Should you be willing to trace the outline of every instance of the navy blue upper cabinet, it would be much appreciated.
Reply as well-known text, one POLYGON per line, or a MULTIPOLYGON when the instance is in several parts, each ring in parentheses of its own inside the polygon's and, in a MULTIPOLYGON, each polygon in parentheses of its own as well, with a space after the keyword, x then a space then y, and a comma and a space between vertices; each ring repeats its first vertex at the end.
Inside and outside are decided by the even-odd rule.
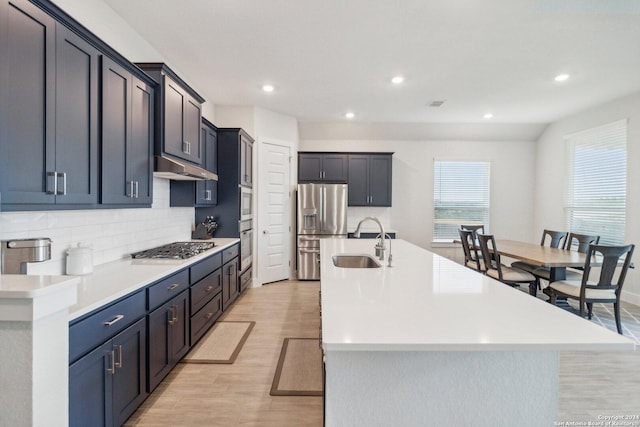
POLYGON ((354 153, 348 155, 349 168, 348 177, 348 202, 349 206, 367 206, 390 207, 392 202, 392 153, 366 153, 358 154, 354 153))
POLYGON ((21 0, 9 2, 4 0, 0 4, 0 55, 2 59, 0 66, 0 173, 0 187, 3 205, 30 205, 53 204, 86 205, 96 204, 98 197, 98 60, 101 53, 81 37, 29 2, 21 0))
POLYGON ((153 134, 154 88, 137 78, 131 73, 111 59, 102 57, 102 171, 101 200, 103 204, 150 205, 152 200, 152 180, 153 164, 152 160, 153 134))
MULTIPOLYGON (((170 206, 177 206, 192 207, 190 206, 203 207, 215 206, 217 204, 218 186, 218 182, 213 180, 187 181, 178 181, 172 180, 170 184, 171 188, 170 197, 170 206)), ((217 148, 217 128, 210 122, 203 118, 201 129, 201 139, 203 142, 203 165, 205 169, 216 174, 218 173, 217 148)))
POLYGON ((348 176, 348 158, 346 153, 304 153, 300 152, 298 156, 298 182, 347 182, 348 176))
POLYGON ((151 202, 152 159, 148 140, 154 137, 152 119, 154 81, 64 12, 48 1, 0 0, 0 139, 0 188, 2 208, 7 210, 78 209, 97 208, 104 201, 104 205, 131 204, 133 199, 126 194, 137 196, 133 202, 149 206, 151 202), (103 160, 109 164, 100 184, 100 147, 106 147, 103 160), (101 88, 104 96, 101 102, 101 88))
POLYGON ((205 100, 181 79, 165 63, 137 63, 136 65, 149 74, 159 84, 156 96, 156 135, 155 154, 165 153, 201 166, 203 159, 203 141, 201 141, 201 105, 205 100))

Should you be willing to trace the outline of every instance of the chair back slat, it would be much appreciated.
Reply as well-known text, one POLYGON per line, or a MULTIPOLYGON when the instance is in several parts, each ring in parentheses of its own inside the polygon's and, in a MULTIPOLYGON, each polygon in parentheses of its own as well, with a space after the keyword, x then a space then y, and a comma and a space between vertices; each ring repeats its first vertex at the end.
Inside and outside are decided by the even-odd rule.
POLYGON ((600 236, 592 235, 587 235, 575 233, 570 233, 568 238, 566 242, 566 249, 571 250, 575 240, 577 247, 577 251, 581 253, 587 253, 588 249, 591 244, 596 245, 599 243, 600 236))
POLYGON ((548 236, 550 240, 549 243, 549 247, 553 248, 564 247, 565 245, 568 234, 568 232, 560 231, 554 231, 545 229, 543 232, 541 241, 540 245, 544 246, 548 236))
POLYGON ((461 241, 464 254, 465 261, 465 265, 468 266, 467 262, 468 263, 475 263, 476 267, 475 270, 480 270, 480 260, 478 254, 473 231, 460 228, 458 229, 461 241))
POLYGON ((501 267, 500 255, 496 249, 495 239, 493 235, 478 233, 477 236, 482 255, 482 260, 485 266, 486 271, 495 270, 498 272, 499 280, 503 281, 503 277, 501 267))
POLYGON ((587 254, 587 258, 585 264, 585 273, 583 276, 582 285, 583 289, 587 288, 594 289, 615 289, 617 294, 619 294, 625 279, 631 260, 635 245, 616 246, 590 245, 587 254), (600 270, 600 274, 597 283, 594 285, 588 285, 589 273, 592 267, 591 264, 596 258, 601 263, 600 270), (622 268, 616 282, 614 282, 614 277, 618 268, 622 268), (625 258, 621 267, 620 266, 620 258, 625 258))

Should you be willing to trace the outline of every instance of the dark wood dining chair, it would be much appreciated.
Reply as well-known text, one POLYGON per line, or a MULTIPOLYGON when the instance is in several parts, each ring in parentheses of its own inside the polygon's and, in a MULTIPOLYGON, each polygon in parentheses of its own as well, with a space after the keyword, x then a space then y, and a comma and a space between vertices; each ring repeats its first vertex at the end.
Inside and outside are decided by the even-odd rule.
POLYGON ((480 272, 484 272, 484 265, 481 261, 481 258, 478 252, 475 240, 474 232, 472 230, 464 229, 463 230, 462 226, 458 229, 464 254, 464 265, 467 267, 480 272))
POLYGON ((620 246, 589 245, 587 256, 584 267, 584 272, 580 281, 564 280, 551 283, 549 287, 550 295, 550 303, 555 304, 557 296, 579 300, 580 317, 584 317, 584 308, 586 304, 588 320, 592 318, 593 303, 613 303, 615 319, 618 333, 622 334, 620 315, 620 294, 632 257, 635 244, 620 246), (591 263, 596 259, 601 260, 600 273, 597 282, 590 281, 591 263), (616 269, 619 273, 616 281, 616 269))
POLYGON ((501 264, 500 255, 496 246, 494 235, 478 233, 477 236, 482 255, 482 260, 485 267, 485 274, 510 286, 515 287, 525 283, 529 284, 529 292, 533 295, 536 289, 537 283, 537 279, 529 272, 501 264))

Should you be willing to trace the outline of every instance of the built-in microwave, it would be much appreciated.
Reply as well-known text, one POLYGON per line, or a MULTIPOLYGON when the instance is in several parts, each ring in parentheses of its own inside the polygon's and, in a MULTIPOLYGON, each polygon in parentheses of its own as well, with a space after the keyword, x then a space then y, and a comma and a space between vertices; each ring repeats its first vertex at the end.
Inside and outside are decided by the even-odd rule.
POLYGON ((252 192, 252 188, 243 187, 241 186, 239 190, 240 192, 240 220, 242 221, 251 220, 253 217, 252 192))

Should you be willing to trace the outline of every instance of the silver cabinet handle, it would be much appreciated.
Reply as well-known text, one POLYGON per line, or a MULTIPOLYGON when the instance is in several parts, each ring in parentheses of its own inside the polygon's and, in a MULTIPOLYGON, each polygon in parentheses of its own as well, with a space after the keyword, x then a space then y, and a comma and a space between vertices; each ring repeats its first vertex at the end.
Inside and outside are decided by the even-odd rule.
POLYGON ((139 182, 137 181, 135 181, 135 198, 139 198, 139 182))
POLYGON ((209 292, 215 288, 212 286, 208 286, 205 290, 205 292, 209 292))
POLYGON ((129 181, 129 190, 127 196, 128 197, 133 198, 134 196, 134 181, 132 180, 133 181, 129 181))
POLYGON ((211 190, 205 190, 205 200, 209 201, 213 199, 212 198, 211 194, 212 194, 211 190))
POLYGON ((208 313, 204 316, 206 320, 210 319, 213 315, 213 313, 208 313))
POLYGON ((56 194, 59 195, 66 195, 67 193, 67 175, 64 171, 63 173, 56 173, 57 175, 57 180, 61 178, 62 178, 62 190, 61 193, 59 189, 57 189, 56 194))
POLYGON ((174 325, 176 322, 177 318, 175 314, 175 306, 170 306, 172 307, 169 307, 170 320, 168 322, 169 325, 174 325))
POLYGON ((108 373, 114 375, 115 373, 115 357, 114 350, 112 350, 109 352, 110 360, 110 367, 106 369, 108 373))
POLYGON ((111 321, 107 321, 103 323, 104 325, 109 327, 121 320, 126 316, 123 315, 116 315, 111 321))
POLYGON ((185 140, 182 144, 183 148, 183 150, 182 148, 183 153, 190 155, 191 153, 190 146, 191 146, 190 142, 185 140))
MULTIPOLYGON (((117 368, 121 368, 123 367, 122 354, 122 345, 118 345, 115 349, 117 350, 118 354, 118 362, 114 362, 114 369, 117 368)), ((115 356, 114 359, 115 361, 115 356)))
POLYGON ((174 284, 173 284, 166 289, 169 291, 171 291, 179 287, 180 285, 176 283, 174 284))
POLYGON ((172 309, 173 319, 174 324, 178 322, 179 319, 177 315, 177 311, 178 307, 177 306, 173 306, 171 307, 172 309))

